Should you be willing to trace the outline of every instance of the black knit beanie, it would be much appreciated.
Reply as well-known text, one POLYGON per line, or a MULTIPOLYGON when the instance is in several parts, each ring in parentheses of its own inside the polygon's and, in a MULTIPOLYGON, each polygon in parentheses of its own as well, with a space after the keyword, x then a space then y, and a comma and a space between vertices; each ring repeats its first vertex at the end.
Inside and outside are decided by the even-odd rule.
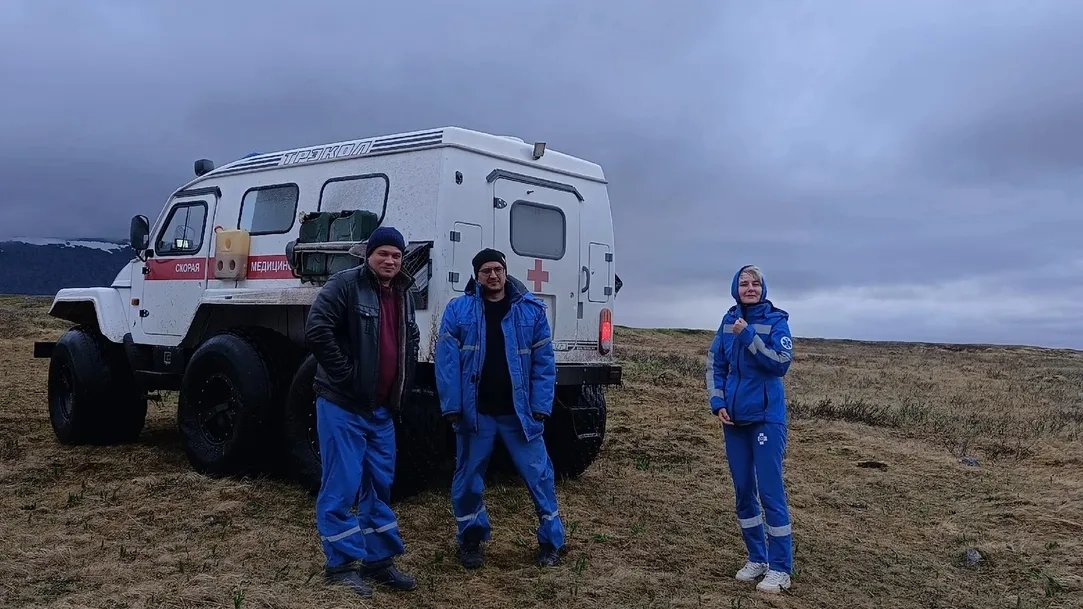
POLYGON ((483 264, 491 262, 498 262, 506 270, 506 264, 505 255, 501 252, 492 248, 487 248, 478 252, 474 257, 472 261, 473 269, 475 277, 483 264))
POLYGON ((371 233, 367 240, 367 245, 365 253, 366 258, 379 247, 387 245, 395 247, 405 254, 405 243, 403 235, 394 227, 386 226, 380 226, 371 233))

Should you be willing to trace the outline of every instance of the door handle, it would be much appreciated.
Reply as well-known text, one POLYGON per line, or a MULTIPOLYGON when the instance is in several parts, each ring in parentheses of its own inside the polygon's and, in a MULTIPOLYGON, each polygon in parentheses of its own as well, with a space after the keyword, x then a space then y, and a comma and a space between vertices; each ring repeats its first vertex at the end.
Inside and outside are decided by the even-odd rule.
POLYGON ((581 269, 582 272, 585 273, 586 279, 585 284, 583 288, 581 288, 581 293, 586 293, 589 289, 591 279, 590 274, 588 267, 584 266, 581 269))

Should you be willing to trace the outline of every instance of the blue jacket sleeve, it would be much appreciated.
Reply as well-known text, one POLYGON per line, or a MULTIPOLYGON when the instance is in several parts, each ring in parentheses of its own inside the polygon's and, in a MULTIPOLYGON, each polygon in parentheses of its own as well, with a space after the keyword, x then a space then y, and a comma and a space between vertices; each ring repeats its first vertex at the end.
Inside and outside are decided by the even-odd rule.
POLYGON ((460 363, 461 337, 453 303, 448 303, 443 312, 434 357, 435 379, 442 415, 461 413, 462 409, 461 396, 461 388, 462 378, 460 363))
POLYGON ((712 414, 716 416, 721 409, 726 407, 724 390, 726 377, 729 371, 728 362, 723 351, 724 345, 723 327, 720 326, 707 352, 706 381, 710 407, 712 414))
POLYGON ((538 314, 534 324, 533 341, 531 346, 530 387, 530 406, 531 412, 541 414, 547 417, 551 415, 554 401, 556 371, 554 349, 553 350, 551 331, 546 314, 542 311, 538 314))
POLYGON ((757 366, 769 373, 779 377, 786 376, 792 360, 792 338, 787 321, 783 319, 773 324, 770 336, 773 348, 767 346, 761 337, 749 327, 742 334, 751 334, 751 339, 746 342, 755 348, 753 359, 757 366))

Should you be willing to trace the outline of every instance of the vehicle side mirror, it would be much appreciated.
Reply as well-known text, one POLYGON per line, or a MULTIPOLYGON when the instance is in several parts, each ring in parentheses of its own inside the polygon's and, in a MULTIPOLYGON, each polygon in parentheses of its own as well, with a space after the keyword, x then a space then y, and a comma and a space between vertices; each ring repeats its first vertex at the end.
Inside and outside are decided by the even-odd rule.
POLYGON ((132 218, 130 226, 130 246, 136 251, 137 255, 141 255, 149 246, 149 221, 147 217, 143 215, 137 215, 132 218))

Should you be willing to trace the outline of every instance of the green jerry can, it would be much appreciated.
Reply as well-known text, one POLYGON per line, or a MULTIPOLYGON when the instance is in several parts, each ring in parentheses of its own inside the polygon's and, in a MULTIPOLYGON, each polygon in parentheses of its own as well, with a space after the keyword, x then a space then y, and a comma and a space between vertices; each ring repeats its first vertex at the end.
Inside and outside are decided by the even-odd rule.
MULTIPOLYGON (((375 213, 365 210, 345 210, 335 213, 336 217, 330 222, 329 241, 336 242, 361 242, 368 238, 377 227, 379 218, 375 213)), ((362 260, 344 252, 329 255, 327 261, 327 274, 332 274, 358 265, 362 260)))
MULTIPOLYGON (((301 220, 298 243, 320 243, 329 241, 331 224, 333 219, 330 212, 314 212, 305 214, 301 220)), ((302 265, 302 275, 325 275, 327 266, 326 255, 321 253, 308 253, 303 256, 302 265)))

